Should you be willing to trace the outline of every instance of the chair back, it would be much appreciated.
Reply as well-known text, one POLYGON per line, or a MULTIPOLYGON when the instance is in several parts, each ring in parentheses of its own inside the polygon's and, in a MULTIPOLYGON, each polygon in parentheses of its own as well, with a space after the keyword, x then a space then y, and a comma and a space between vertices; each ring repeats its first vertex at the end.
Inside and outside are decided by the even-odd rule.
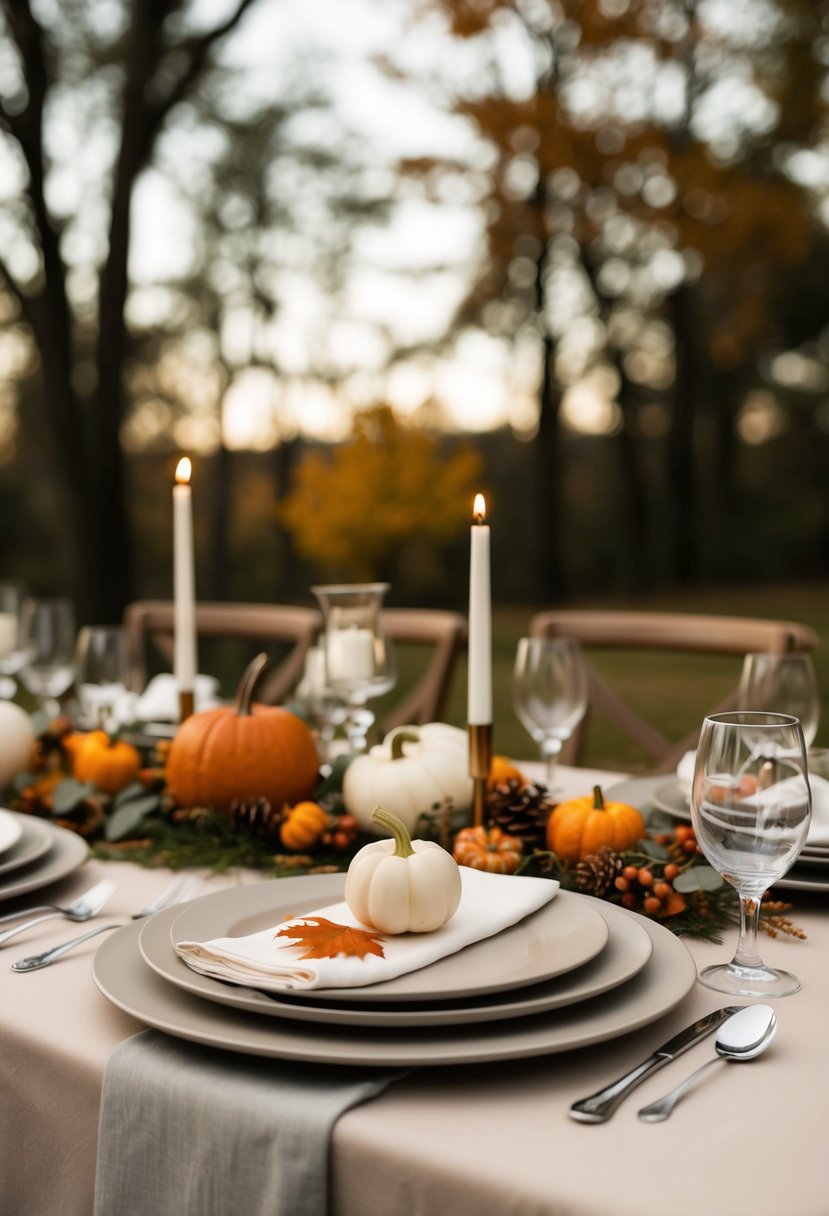
MULTIPOLYGON (((424 671, 421 664, 401 699, 381 713, 383 732, 401 724, 420 724, 441 719, 457 659, 466 642, 466 622, 463 616, 446 610, 384 609, 380 618, 384 632, 399 650, 431 650, 424 671)), ((263 682, 256 699, 272 705, 284 701, 302 677, 307 650, 315 644, 323 623, 321 613, 314 608, 256 603, 199 603, 195 607, 196 634, 201 638, 222 638, 264 643, 286 643, 289 652, 263 682)), ((124 615, 130 673, 130 689, 141 692, 148 679, 148 657, 153 647, 171 664, 173 655, 174 609, 173 601, 143 600, 127 605, 124 615)))
POLYGON ((465 647, 467 634, 465 617, 450 611, 419 609, 387 608, 382 611, 381 620, 383 632, 394 643, 401 659, 404 647, 431 648, 431 657, 426 667, 399 702, 394 703, 381 715, 383 731, 405 724, 420 724, 441 720, 457 659, 465 647))
MULTIPOLYGON (((600 712, 647 755, 653 772, 672 772, 685 752, 696 745, 701 721, 677 742, 632 707, 610 685, 589 657, 589 650, 656 651, 742 658, 752 652, 782 653, 811 651, 820 641, 813 629, 795 622, 752 618, 655 612, 566 610, 540 612, 531 618, 529 632, 532 637, 568 636, 579 640, 586 654, 589 693, 588 712, 563 749, 561 760, 577 764, 583 761, 592 712, 600 712)), ((723 712, 736 706, 736 679, 732 691, 716 706, 704 712, 723 712)), ((661 708, 654 698, 651 715, 658 720, 661 708)))
MULTIPOLYGON (((313 608, 259 603, 201 602, 195 606, 195 625, 198 638, 231 639, 259 644, 278 643, 286 654, 264 680, 256 698, 271 704, 282 701, 302 676, 306 653, 315 642, 321 623, 320 613, 313 608)), ((131 689, 139 692, 145 687, 148 676, 148 659, 153 647, 171 664, 173 655, 174 623, 174 605, 172 601, 144 600, 130 603, 125 610, 123 621, 126 635, 131 689)))

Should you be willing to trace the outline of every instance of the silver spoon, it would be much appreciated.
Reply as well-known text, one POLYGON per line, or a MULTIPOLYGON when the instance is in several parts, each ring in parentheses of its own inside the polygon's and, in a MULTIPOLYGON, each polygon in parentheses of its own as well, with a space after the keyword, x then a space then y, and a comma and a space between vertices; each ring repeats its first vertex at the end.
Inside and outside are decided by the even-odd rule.
POLYGON ((715 1044, 717 1056, 708 1061, 662 1098, 640 1109, 638 1113, 641 1119, 651 1122, 665 1121, 669 1116, 675 1105, 700 1075, 721 1058, 738 1061, 753 1059, 764 1051, 776 1035, 777 1020, 773 1009, 764 1003, 744 1007, 725 1021, 717 1033, 715 1044))

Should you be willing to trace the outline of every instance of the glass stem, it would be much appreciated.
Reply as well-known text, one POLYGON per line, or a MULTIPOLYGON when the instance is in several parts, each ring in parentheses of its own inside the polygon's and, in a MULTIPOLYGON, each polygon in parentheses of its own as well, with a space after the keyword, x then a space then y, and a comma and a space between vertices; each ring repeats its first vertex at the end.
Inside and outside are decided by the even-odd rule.
POLYGON ((542 759, 544 761, 546 768, 545 780, 548 791, 552 791, 558 757, 562 747, 561 741, 556 738, 549 738, 542 741, 540 747, 542 759))
POLYGON ((758 936, 761 898, 753 898, 740 894, 740 929, 738 943, 732 964, 740 967, 757 968, 763 967, 763 963, 758 950, 758 936))

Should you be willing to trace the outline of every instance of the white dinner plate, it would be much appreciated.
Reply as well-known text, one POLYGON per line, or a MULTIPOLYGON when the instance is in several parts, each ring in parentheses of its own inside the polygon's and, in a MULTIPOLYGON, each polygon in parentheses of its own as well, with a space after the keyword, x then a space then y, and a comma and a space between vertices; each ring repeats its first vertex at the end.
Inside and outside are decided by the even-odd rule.
MULTIPOLYGON (((314 989, 310 998, 341 1002, 382 1003, 453 999, 523 987, 564 974, 590 961, 605 947, 608 937, 607 922, 593 906, 578 898, 560 891, 549 903, 514 926, 419 970, 366 987, 314 989)), ((225 889, 189 902, 179 911, 170 934, 174 941, 205 941, 220 937, 240 937, 344 899, 344 873, 271 880, 260 884, 225 889)), ((304 999, 300 992, 292 992, 293 998, 304 999)))
POLYGON ((89 850, 85 840, 77 834, 44 821, 40 821, 49 835, 49 847, 42 859, 18 871, 12 872, 5 881, 0 882, 0 901, 5 901, 47 886, 74 871, 88 858, 89 850))
POLYGON ((662 1017, 680 1003, 696 981, 696 967, 684 943, 663 926, 584 895, 600 911, 635 919, 650 936, 653 948, 651 959, 633 979, 608 993, 570 1008, 497 1022, 472 1025, 378 1030, 339 1025, 334 1027, 258 1016, 201 999, 172 985, 148 967, 139 952, 140 922, 130 923, 105 939, 92 960, 92 978, 106 999, 141 1022, 180 1038, 218 1048, 267 1057, 342 1065, 389 1066, 453 1065, 532 1057, 584 1047, 629 1033, 662 1017))
MULTIPOLYGON (((296 999, 293 995, 268 993, 204 976, 188 967, 172 948, 179 909, 173 909, 169 915, 151 917, 143 926, 138 944, 145 962, 165 980, 204 999, 267 1016, 357 1026, 419 1026, 465 1024, 499 1020, 547 1011, 597 996, 633 978, 647 962, 652 952, 652 940, 640 924, 630 918, 608 914, 610 932, 608 944, 594 960, 555 979, 506 992, 446 1001, 378 1004, 328 1002, 320 989, 296 999)), ((258 894, 250 902, 251 911, 258 901, 261 905, 262 928, 273 920, 274 896, 264 890, 265 884, 245 889, 258 894)), ((328 892, 321 890, 315 898, 324 900, 332 889, 331 880, 341 876, 324 876, 328 892)), ((561 891, 556 899, 584 901, 585 897, 561 891)), ((466 949, 482 949, 484 943, 466 949)), ((599 909, 603 916, 608 904, 599 909)))
POLYGON ((21 827, 18 816, 7 810, 0 808, 0 857, 17 843, 21 835, 21 827))
POLYGON ((53 837, 46 822, 33 816, 14 812, 3 812, 14 817, 19 821, 20 831, 19 838, 0 859, 0 892, 4 884, 3 876, 30 865, 41 858, 52 847, 53 837))

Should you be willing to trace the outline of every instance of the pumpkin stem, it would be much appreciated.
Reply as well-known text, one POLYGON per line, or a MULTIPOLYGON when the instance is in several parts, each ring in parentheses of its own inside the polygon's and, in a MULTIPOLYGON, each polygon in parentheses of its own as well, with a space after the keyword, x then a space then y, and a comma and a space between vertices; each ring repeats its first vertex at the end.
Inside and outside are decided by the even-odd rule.
POLYGON ((372 814, 372 821, 377 824, 383 826, 393 834, 395 841, 394 856, 405 857, 412 856, 415 851, 412 846, 410 835, 401 820, 393 813, 377 805, 372 814))
POLYGON ((266 669, 270 666, 270 659, 266 653, 262 652, 249 663, 244 673, 237 690, 235 705, 236 713, 240 716, 249 716, 251 712, 251 704, 254 691, 266 669))
POLYGON ((391 760, 398 760, 404 757, 403 744, 406 742, 418 742, 420 738, 419 734, 413 727, 399 727, 394 730, 390 736, 391 750, 391 760))
POLYGON ((594 803, 594 810, 604 810, 605 808, 602 790, 600 786, 596 785, 593 789, 594 803))

